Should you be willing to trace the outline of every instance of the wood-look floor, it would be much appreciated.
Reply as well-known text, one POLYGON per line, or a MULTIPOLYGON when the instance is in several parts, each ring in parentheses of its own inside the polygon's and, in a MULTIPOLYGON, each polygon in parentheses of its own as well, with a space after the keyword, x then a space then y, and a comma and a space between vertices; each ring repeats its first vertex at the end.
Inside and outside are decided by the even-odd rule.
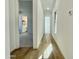
MULTIPOLYGON (((25 48, 21 48, 16 50, 11 53, 11 57, 12 55, 11 59, 37 59, 41 56, 40 55, 44 53, 44 51, 50 43, 51 43, 53 47, 53 51, 49 57, 48 59, 65 59, 59 49, 56 43, 51 34, 47 35, 43 35, 43 37, 39 48, 38 49, 34 49, 31 47, 25 48)), ((42 59, 43 59, 43 58, 42 57, 42 59)))

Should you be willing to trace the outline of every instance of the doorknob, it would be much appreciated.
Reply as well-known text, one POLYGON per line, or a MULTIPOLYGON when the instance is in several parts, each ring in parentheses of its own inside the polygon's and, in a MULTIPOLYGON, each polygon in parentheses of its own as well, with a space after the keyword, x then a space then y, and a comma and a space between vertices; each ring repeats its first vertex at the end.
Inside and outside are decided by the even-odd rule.
POLYGON ((72 10, 68 10, 70 11, 68 12, 70 16, 73 15, 73 11, 72 10))

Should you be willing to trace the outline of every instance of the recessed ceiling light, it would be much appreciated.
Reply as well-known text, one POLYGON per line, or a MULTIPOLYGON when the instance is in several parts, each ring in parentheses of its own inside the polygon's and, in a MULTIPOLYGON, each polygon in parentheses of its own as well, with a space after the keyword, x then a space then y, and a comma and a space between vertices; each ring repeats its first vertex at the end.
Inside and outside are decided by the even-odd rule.
POLYGON ((49 10, 49 8, 46 9, 49 10))

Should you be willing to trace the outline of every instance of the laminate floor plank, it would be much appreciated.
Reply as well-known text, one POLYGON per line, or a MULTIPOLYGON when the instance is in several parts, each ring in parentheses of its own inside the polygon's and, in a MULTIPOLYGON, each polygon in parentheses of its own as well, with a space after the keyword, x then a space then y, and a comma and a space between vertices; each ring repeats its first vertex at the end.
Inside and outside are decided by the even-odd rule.
MULTIPOLYGON (((44 34, 42 39, 41 42, 41 43, 38 49, 34 49, 31 47, 26 48, 22 48, 13 52, 13 53, 10 54, 12 55, 16 55, 16 57, 11 57, 11 59, 39 59, 40 56, 44 54, 44 52, 51 43, 52 45, 53 51, 51 53, 49 57, 49 58, 46 59, 65 59, 61 52, 62 51, 60 51, 58 46, 53 38, 54 37, 50 34, 44 34)), ((40 58, 43 59, 45 58, 40 58)))

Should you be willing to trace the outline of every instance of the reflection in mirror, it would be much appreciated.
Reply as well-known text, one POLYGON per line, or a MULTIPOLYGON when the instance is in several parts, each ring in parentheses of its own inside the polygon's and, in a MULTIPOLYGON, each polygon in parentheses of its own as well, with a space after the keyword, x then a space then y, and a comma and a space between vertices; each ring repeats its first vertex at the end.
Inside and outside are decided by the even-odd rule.
POLYGON ((27 16, 19 16, 19 33, 26 32, 27 32, 28 23, 28 19, 27 16))
POLYGON ((22 16, 22 32, 27 32, 27 19, 28 21, 27 17, 28 16, 22 16))

